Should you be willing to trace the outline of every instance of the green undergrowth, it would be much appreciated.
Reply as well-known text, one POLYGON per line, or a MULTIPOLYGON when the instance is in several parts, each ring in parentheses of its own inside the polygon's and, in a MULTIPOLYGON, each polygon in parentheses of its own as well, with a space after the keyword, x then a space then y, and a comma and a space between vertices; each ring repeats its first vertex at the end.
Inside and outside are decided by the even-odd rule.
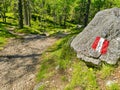
POLYGON ((73 63, 73 67, 74 71, 73 69, 71 80, 70 83, 66 86, 65 90, 74 90, 76 88, 81 88, 83 90, 99 90, 98 85, 96 80, 95 71, 93 69, 86 66, 85 63, 81 62, 79 62, 74 64, 73 63))
MULTIPOLYGON (((58 26, 54 27, 52 24, 51 27, 47 21, 45 25, 47 26, 44 26, 44 23, 39 25, 40 22, 36 21, 34 22, 32 22, 32 26, 31 27, 27 26, 23 26, 25 27, 22 29, 17 28, 15 31, 16 32, 20 33, 33 34, 44 34, 53 35, 60 32, 63 33, 71 33, 72 31, 76 32, 74 31, 76 30, 72 30, 68 28, 65 29, 59 26, 57 27, 58 26)), ((42 22, 41 21, 41 23, 42 23, 42 22)), ((79 30, 78 31, 79 33, 79 30)))
POLYGON ((120 85, 116 83, 113 84, 107 87, 107 90, 120 90, 120 85))
POLYGON ((0 37, 0 50, 2 50, 4 45, 6 44, 7 40, 6 38, 2 37, 0 37))
POLYGON ((73 54, 72 49, 68 48, 70 47, 69 44, 70 40, 69 42, 67 42, 71 36, 70 34, 69 36, 67 36, 64 38, 56 42, 52 47, 48 48, 48 49, 42 56, 42 60, 43 60, 41 64, 39 73, 37 78, 39 82, 41 79, 47 78, 53 74, 54 74, 54 71, 55 67, 59 67, 60 70, 65 70, 68 66, 72 57, 73 56, 76 54, 73 54), (50 72, 50 73, 47 72, 51 71, 50 72), (70 53, 67 53, 68 52, 70 53))
POLYGON ((23 29, 21 29, 17 28, 15 31, 15 32, 28 34, 41 34, 43 33, 38 30, 34 28, 26 26, 25 25, 23 29))
POLYGON ((116 66, 105 64, 107 63, 103 63, 102 66, 102 68, 101 69, 97 71, 97 74, 101 75, 98 77, 104 79, 110 76, 114 70, 116 66))
MULTIPOLYGON (((73 89, 80 90, 101 90, 99 85, 98 84, 98 78, 104 81, 106 78, 110 76, 113 72, 115 68, 115 67, 110 65, 104 64, 98 68, 94 67, 88 67, 85 62, 82 61, 77 58, 76 59, 76 54, 72 48, 70 46, 71 41, 74 36, 74 34, 71 34, 59 40, 52 46, 45 51, 42 56, 42 62, 41 62, 39 71, 37 76, 37 80, 38 82, 42 82, 49 81, 56 73, 60 75, 61 75, 61 81, 59 81, 65 83, 63 82, 67 81, 67 83, 64 88, 64 90, 75 90, 73 89), (70 77, 70 81, 68 81, 68 77, 65 77, 69 74, 67 73, 69 72, 70 77), (67 71, 71 68, 72 70, 73 71, 67 71)), ((42 88, 39 90, 46 90, 47 85, 43 85, 44 87, 41 86, 40 88, 42 88)), ((118 88, 117 84, 116 86, 115 84, 114 86, 108 89, 112 90, 111 88, 118 88)), ((118 89, 113 89, 113 90, 117 90, 118 89)), ((50 90, 52 90, 51 87, 50 90)), ((106 87, 105 85, 104 87, 106 87)))
POLYGON ((0 23, 0 37, 1 37, 7 38, 14 37, 16 36, 12 34, 6 29, 7 25, 8 24, 0 23))
POLYGON ((3 23, 0 23, 0 50, 4 48, 2 47, 5 46, 7 42, 7 39, 15 37, 17 37, 17 36, 10 33, 6 28, 7 25, 3 23))
MULTIPOLYGON (((30 27, 26 25, 25 24, 23 29, 19 29, 18 26, 18 20, 14 14, 15 13, 6 13, 6 18, 7 16, 6 20, 6 22, 7 20, 6 25, 12 26, 16 27, 15 28, 14 32, 18 33, 33 34, 43 34, 52 35, 58 33, 58 32, 67 33, 75 32, 75 29, 73 29, 77 26, 76 25, 69 22, 66 22, 66 29, 64 26, 60 25, 59 24, 54 22, 53 18, 48 15, 44 18, 43 17, 41 21, 37 19, 35 21, 32 17, 31 20, 31 25, 30 27)), ((39 16, 39 14, 34 15, 37 16, 39 16)), ((0 21, 2 22, 2 20, 0 17, 0 21)), ((78 29, 77 31, 79 31, 78 29)))

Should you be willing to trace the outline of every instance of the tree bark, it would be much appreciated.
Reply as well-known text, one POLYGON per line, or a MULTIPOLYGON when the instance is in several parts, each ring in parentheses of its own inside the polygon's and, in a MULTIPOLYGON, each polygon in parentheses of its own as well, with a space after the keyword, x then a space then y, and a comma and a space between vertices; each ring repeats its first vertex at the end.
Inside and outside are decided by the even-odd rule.
POLYGON ((56 9, 54 7, 53 11, 53 15, 54 27, 56 27, 57 20, 56 11, 55 13, 56 9))
POLYGON ((64 10, 63 14, 64 16, 64 20, 63 24, 64 28, 66 28, 66 24, 67 16, 67 6, 64 6, 64 10))
POLYGON ((86 27, 88 23, 89 13, 90 8, 91 0, 88 0, 87 7, 86 5, 86 10, 84 22, 84 27, 86 27))
POLYGON ((59 25, 62 26, 62 15, 59 15, 59 25))
POLYGON ((66 24, 67 16, 66 14, 64 17, 64 28, 66 28, 66 24))
POLYGON ((7 8, 6 1, 4 1, 2 2, 3 6, 2 8, 4 8, 0 11, 2 11, 2 14, 3 22, 6 23, 6 14, 7 8))
POLYGON ((19 28, 23 28, 23 20, 22 7, 22 0, 18 0, 18 8, 19 20, 19 28))
POLYGON ((27 1, 25 0, 23 0, 23 5, 24 17, 24 24, 27 25, 28 25, 28 14, 27 9, 28 5, 27 7, 27 1))
POLYGON ((3 12, 3 22, 6 23, 6 12, 3 12))
POLYGON ((23 0, 24 13, 24 21, 25 25, 31 26, 30 25, 30 16, 31 18, 30 13, 29 1, 27 0, 23 0))
POLYGON ((30 5, 30 1, 28 0, 28 26, 31 26, 31 21, 30 23, 31 19, 31 14, 30 5))

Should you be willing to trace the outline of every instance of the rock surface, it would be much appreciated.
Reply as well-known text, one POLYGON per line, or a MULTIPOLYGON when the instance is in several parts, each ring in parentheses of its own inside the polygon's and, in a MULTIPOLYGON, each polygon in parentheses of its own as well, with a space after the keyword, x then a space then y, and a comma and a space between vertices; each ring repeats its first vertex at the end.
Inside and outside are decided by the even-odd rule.
POLYGON ((109 64, 116 64, 120 58, 120 8, 111 8, 113 9, 108 9, 98 12, 93 19, 83 31, 74 38, 71 44, 71 48, 72 46, 77 53, 77 57, 82 59, 83 60, 87 62, 90 62, 94 64, 98 65, 103 61, 107 62, 109 64), (102 54, 92 49, 92 47, 91 47, 94 41, 97 36, 99 36, 103 38, 108 40, 109 41, 109 45, 108 47, 107 52, 106 54, 102 54))

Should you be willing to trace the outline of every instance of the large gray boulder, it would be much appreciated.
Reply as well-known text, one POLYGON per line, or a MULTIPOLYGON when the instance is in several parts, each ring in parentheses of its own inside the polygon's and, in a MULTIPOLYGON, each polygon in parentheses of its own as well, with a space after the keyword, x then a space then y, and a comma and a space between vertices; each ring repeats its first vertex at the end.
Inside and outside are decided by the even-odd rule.
POLYGON ((77 57, 87 62, 90 62, 94 64, 98 65, 103 61, 107 62, 109 64, 116 64, 120 58, 120 8, 111 8, 113 9, 108 9, 98 12, 93 19, 84 30, 75 37, 72 42, 71 45, 77 53, 77 57), (99 36, 103 38, 108 40, 109 41, 109 45, 107 49, 107 52, 105 54, 101 54, 101 53, 97 51, 92 48, 92 45, 94 41, 97 36, 99 36))

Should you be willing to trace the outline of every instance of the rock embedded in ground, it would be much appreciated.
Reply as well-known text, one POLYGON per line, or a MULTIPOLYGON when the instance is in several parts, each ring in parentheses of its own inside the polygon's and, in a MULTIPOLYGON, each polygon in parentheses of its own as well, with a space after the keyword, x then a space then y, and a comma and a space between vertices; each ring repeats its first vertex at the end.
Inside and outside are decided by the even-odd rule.
POLYGON ((107 62, 109 64, 116 64, 120 58, 120 8, 111 8, 113 9, 108 9, 98 12, 93 19, 84 30, 75 37, 72 42, 71 45, 77 53, 77 57, 87 62, 90 62, 94 64, 98 65, 103 61, 107 62), (105 54, 101 54, 101 53, 93 49, 92 50, 92 45, 94 41, 97 36, 102 37, 100 38, 104 38, 104 39, 109 41, 109 45, 107 49, 107 52, 105 54))

